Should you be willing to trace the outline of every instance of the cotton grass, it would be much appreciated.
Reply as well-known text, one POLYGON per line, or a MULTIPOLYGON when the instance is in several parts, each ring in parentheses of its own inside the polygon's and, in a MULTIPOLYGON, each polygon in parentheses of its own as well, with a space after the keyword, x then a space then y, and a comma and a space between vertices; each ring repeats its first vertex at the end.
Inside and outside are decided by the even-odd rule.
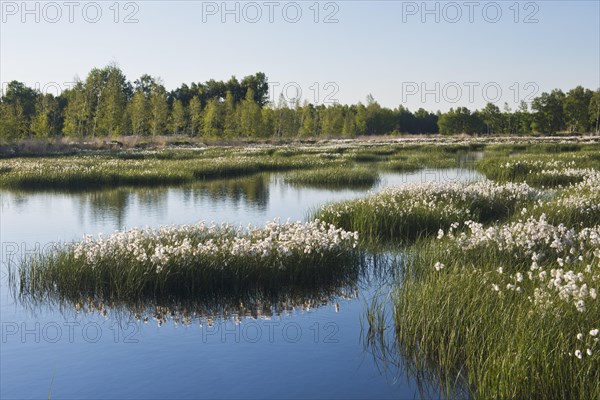
POLYGON ((600 226, 578 229, 549 224, 544 217, 537 218, 500 225, 485 226, 479 222, 466 221, 438 234, 438 239, 416 244, 405 266, 404 281, 395 294, 395 323, 400 346, 411 357, 433 359, 447 371, 464 369, 468 370, 468 381, 474 396, 480 398, 598 398, 600 391, 599 346, 593 335, 578 336, 578 332, 596 332, 600 318, 600 305, 598 298, 600 279, 600 226))
POLYGON ((57 291, 77 297, 83 293, 106 296, 129 297, 150 294, 160 296, 172 294, 189 295, 211 292, 239 292, 251 289, 268 289, 283 285, 311 285, 350 273, 361 263, 361 254, 357 249, 358 235, 354 232, 348 232, 321 221, 286 223, 273 221, 260 228, 254 227, 241 228, 230 225, 199 224, 117 232, 105 238, 86 236, 82 241, 69 246, 63 246, 48 254, 26 260, 20 271, 20 290, 31 293, 57 291))
POLYGON ((437 233, 439 229, 449 227, 453 222, 468 219, 486 222, 504 218, 541 197, 541 192, 524 184, 509 183, 502 185, 489 181, 470 183, 461 183, 451 181, 420 184, 410 184, 399 187, 389 188, 361 199, 327 205, 316 211, 315 217, 346 229, 360 232, 363 237, 372 240, 409 240, 437 233))

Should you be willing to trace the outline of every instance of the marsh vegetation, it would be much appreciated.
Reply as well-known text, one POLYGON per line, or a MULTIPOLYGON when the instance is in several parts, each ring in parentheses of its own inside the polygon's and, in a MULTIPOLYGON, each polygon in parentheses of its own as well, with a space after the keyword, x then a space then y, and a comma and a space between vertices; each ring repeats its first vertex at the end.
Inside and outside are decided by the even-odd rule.
MULTIPOLYGON (((204 298, 252 299, 236 316, 262 308, 259 304, 276 304, 284 287, 292 304, 314 304, 352 291, 365 267, 365 254, 395 252, 400 260, 389 273, 399 277, 386 290, 386 302, 373 302, 365 313, 370 348, 384 347, 403 359, 402 365, 435 381, 451 396, 460 385, 461 394, 481 398, 598 398, 600 394, 600 308, 597 297, 600 267, 600 163, 598 143, 472 143, 420 144, 343 144, 297 148, 265 147, 144 152, 124 152, 53 158, 11 159, 0 161, 0 185, 6 188, 68 188, 128 184, 152 185, 212 180, 218 186, 223 178, 278 170, 288 184, 315 187, 372 187, 384 171, 410 171, 417 168, 466 166, 482 172, 488 179, 469 182, 441 181, 390 187, 350 200, 327 204, 312 210, 307 222, 272 222, 256 227, 203 224, 120 231, 106 237, 86 237, 76 244, 63 245, 46 254, 26 259, 13 277, 21 299, 68 299, 71 304, 113 304, 110 309, 124 303, 137 315, 143 315, 138 299, 161 299, 150 312, 161 316, 170 299, 204 298), (382 316, 381 306, 391 312, 391 326, 382 316), (484 154, 483 158, 469 157, 474 150, 484 154)), ((176 312, 187 321, 190 313, 176 312)))

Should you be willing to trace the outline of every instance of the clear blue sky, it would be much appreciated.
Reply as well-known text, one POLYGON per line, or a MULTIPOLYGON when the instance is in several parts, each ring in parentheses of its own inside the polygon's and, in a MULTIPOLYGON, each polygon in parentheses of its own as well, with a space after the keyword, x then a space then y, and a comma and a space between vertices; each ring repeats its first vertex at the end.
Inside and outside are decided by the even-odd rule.
MULTIPOLYGON (((279 83, 274 95, 288 82, 288 97, 294 97, 296 81, 305 99, 321 102, 334 98, 345 104, 363 101, 370 92, 382 105, 393 107, 403 104, 413 110, 419 107, 445 110, 458 104, 479 109, 490 99, 500 106, 506 101, 513 107, 514 101, 555 88, 566 90, 580 84, 592 89, 600 87, 600 1, 553 1, 519 2, 515 8, 514 1, 485 2, 428 2, 426 6, 432 13, 426 14, 422 2, 380 1, 342 1, 318 3, 319 15, 315 15, 314 1, 302 2, 275 1, 276 7, 259 0, 252 5, 240 1, 237 14, 222 15, 222 2, 136 1, 126 7, 126 2, 121 2, 116 17, 112 1, 96 1, 103 15, 96 17, 96 4, 82 0, 72 10, 57 0, 61 17, 57 17, 57 8, 44 2, 27 2, 30 15, 24 12, 21 2, 2 1, 2 24, 0 30, 0 81, 14 80, 49 88, 53 83, 72 82, 76 75, 84 79, 90 68, 116 61, 131 81, 145 73, 162 78, 167 88, 172 89, 181 84, 265 72, 271 82, 279 83), (123 23, 124 18, 131 13, 138 23, 123 23), (303 12, 297 23, 289 22, 296 19, 296 3, 303 12), (323 23, 328 14, 339 22, 323 23), (256 3, 263 15, 257 19, 256 3), (496 93, 498 87, 503 94, 499 99, 496 93), (423 97, 423 88, 431 91, 423 97)), ((227 2, 227 7, 235 10, 236 2, 227 2)))

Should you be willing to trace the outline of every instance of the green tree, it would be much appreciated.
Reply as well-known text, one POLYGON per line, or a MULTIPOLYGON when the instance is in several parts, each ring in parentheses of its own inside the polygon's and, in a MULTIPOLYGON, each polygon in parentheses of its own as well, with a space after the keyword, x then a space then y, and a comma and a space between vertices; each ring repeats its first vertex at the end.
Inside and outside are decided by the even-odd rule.
POLYGON ((18 140, 23 138, 26 131, 23 109, 19 103, 14 105, 2 102, 0 104, 0 136, 3 140, 10 141, 18 140))
MULTIPOLYGON (((239 121, 240 117, 238 115, 235 99, 234 93, 228 90, 226 94, 224 106, 224 134, 228 137, 233 137, 237 134, 239 134, 239 121)), ((232 82, 231 86, 235 86, 232 82)))
POLYGON ((502 115, 500 111, 499 107, 492 103, 487 103, 486 107, 481 111, 481 115, 486 127, 486 130, 488 134, 501 132, 502 128, 502 115))
POLYGON ((16 81, 10 81, 8 84, 1 100, 6 104, 13 106, 19 106, 25 119, 27 125, 35 113, 36 109, 36 102, 39 95, 39 92, 25 85, 24 83, 16 81))
POLYGON ((365 110, 366 134, 371 135, 377 135, 389 133, 398 128, 397 127, 396 120, 392 110, 380 106, 378 102, 375 101, 372 95, 367 95, 367 105, 365 110))
POLYGON ((405 107, 401 105, 394 111, 396 121, 395 128, 398 132, 403 133, 418 133, 416 127, 416 119, 413 113, 405 107))
POLYGON ((50 94, 40 95, 37 100, 36 105, 36 113, 31 123, 31 131, 36 137, 45 138, 52 136, 57 135, 58 131, 58 104, 54 96, 50 94))
POLYGON ((295 133, 295 121, 294 110, 289 109, 288 103, 285 98, 283 94, 280 94, 277 106, 274 110, 273 116, 274 134, 277 137, 289 136, 295 133))
POLYGON ((511 134, 516 134, 516 128, 514 120, 514 115, 510 107, 506 101, 504 104, 503 111, 501 115, 501 121, 502 125, 501 132, 511 134))
POLYGON ((132 100, 129 105, 129 116, 131 123, 131 127, 133 134, 142 136, 150 134, 150 130, 151 112, 149 99, 148 99, 146 94, 141 90, 137 90, 133 96, 132 100))
POLYGON ((356 107, 355 119, 356 135, 362 135, 367 134, 367 122, 368 116, 366 108, 360 101, 356 107))
POLYGON ((223 133, 223 118, 221 106, 218 100, 213 98, 214 99, 209 100, 205 109, 204 110, 203 123, 203 127, 205 135, 215 137, 221 136, 223 133))
POLYGON ((74 87, 63 92, 63 97, 66 99, 67 103, 64 113, 64 117, 63 134, 73 137, 82 137, 86 135, 87 131, 87 121, 86 92, 83 82, 78 81, 74 87))
POLYGON ((241 102, 240 109, 240 128, 243 135, 254 137, 258 136, 260 133, 261 112, 260 107, 255 101, 254 92, 251 87, 247 91, 245 99, 241 102))
POLYGON ((234 104, 239 103, 244 97, 246 88, 243 88, 240 83, 235 76, 232 76, 229 81, 225 82, 226 94, 226 98, 228 93, 232 99, 234 104))
POLYGON ((274 127, 274 115, 275 113, 273 108, 269 106, 266 106, 261 109, 261 132, 264 136, 268 137, 275 136, 274 127))
POLYGON ((589 120, 590 130, 595 132, 596 134, 600 134, 600 89, 597 89, 593 94, 590 100, 589 107, 588 106, 589 112, 589 120))
POLYGON ((183 105, 181 100, 174 100, 173 104, 171 116, 171 132, 176 135, 186 132, 187 122, 187 113, 185 108, 183 105))
POLYGON ((1 123, 5 126, 2 127, 2 135, 5 139, 12 140, 21 139, 28 136, 30 123, 36 112, 36 105, 38 93, 21 82, 11 81, 7 86, 1 100, 3 106, 1 123))
POLYGON ((313 105, 306 102, 300 111, 301 115, 301 125, 299 133, 300 137, 307 137, 316 136, 318 133, 318 127, 317 116, 316 111, 313 105))
POLYGON ((168 113, 167 94, 165 88, 160 84, 156 84, 152 89, 150 97, 151 119, 151 132, 154 136, 163 134, 167 131, 168 113))
POLYGON ((203 83, 183 84, 168 94, 159 79, 144 74, 131 85, 116 64, 101 68, 93 68, 84 81, 80 81, 57 97, 42 94, 20 82, 11 81, 0 99, 0 137, 4 140, 17 140, 33 136, 43 138, 62 134, 77 137, 100 135, 117 135, 131 133, 138 135, 159 135, 167 133, 234 137, 242 135, 254 137, 262 135, 280 137, 331 135, 342 135, 346 136, 386 134, 392 132, 417 134, 426 133, 460 134, 493 133, 526 134, 533 132, 552 133, 561 131, 578 132, 600 132, 600 90, 594 91, 578 86, 565 93, 558 89, 540 95, 531 103, 531 111, 524 101, 514 112, 505 102, 502 112, 495 104, 488 104, 482 109, 473 112, 462 106, 445 113, 432 113, 421 108, 414 113, 403 106, 393 109, 380 106, 370 94, 364 103, 349 106, 300 104, 300 98, 288 103, 282 93, 276 106, 268 103, 268 83, 264 73, 247 76, 240 81, 234 76, 226 82, 212 79, 203 83))
POLYGON ((342 134, 346 137, 352 138, 356 136, 357 132, 356 119, 356 115, 352 109, 348 108, 346 112, 344 117, 344 121, 342 130, 342 134))
POLYGON ((594 93, 590 89, 585 89, 581 86, 578 86, 567 93, 564 102, 564 114, 567 127, 570 133, 578 132, 583 133, 590 131, 590 112, 589 105, 594 93))
POLYGON ((128 99, 127 96, 128 83, 124 74, 117 66, 112 65, 105 68, 102 72, 105 80, 100 88, 98 95, 98 99, 97 110, 95 114, 96 119, 95 124, 98 134, 103 135, 117 136, 124 133, 123 131, 125 112, 128 99))
POLYGON ((532 104, 532 108, 535 112, 533 118, 532 126, 535 131, 552 134, 564 130, 565 126, 564 119, 564 107, 563 105, 565 97, 564 93, 561 90, 557 89, 549 93, 544 92, 538 97, 533 100, 532 104))
POLYGON ((380 118, 381 107, 375 100, 373 96, 369 94, 366 99, 365 117, 366 127, 366 134, 369 135, 378 134, 381 127, 381 123, 380 118))
POLYGON ((321 134, 330 135, 339 135, 343 133, 344 119, 344 108, 338 104, 335 104, 328 107, 322 106, 318 108, 318 119, 320 123, 320 128, 319 130, 321 134))
POLYGON ((532 116, 529 112, 529 108, 527 103, 525 101, 521 101, 518 109, 514 113, 514 124, 515 134, 527 134, 531 133, 532 116))
POLYGON ((97 132, 97 123, 98 121, 96 117, 101 92, 106 82, 108 76, 108 72, 106 69, 94 68, 88 73, 83 88, 85 93, 83 105, 84 122, 83 126, 87 135, 95 136, 97 132))
POLYGON ((194 96, 190 101, 189 107, 190 125, 190 132, 192 136, 200 135, 202 131, 203 125, 202 104, 198 96, 194 96))
POLYGON ((414 114, 415 121, 415 125, 414 132, 410 133, 439 133, 438 120, 438 115, 427 111, 423 108, 419 108, 414 114))
POLYGON ((269 93, 268 80, 265 74, 261 72, 259 72, 254 75, 247 76, 243 78, 240 84, 245 99, 248 99, 247 91, 252 91, 252 98, 259 108, 267 104, 269 100, 269 93))
POLYGON ((158 84, 156 79, 151 76, 147 74, 143 74, 138 80, 134 81, 134 86, 135 92, 142 92, 148 99, 152 92, 154 87, 158 84))
POLYGON ((467 107, 459 107, 455 109, 451 108, 447 113, 442 114, 438 120, 439 132, 442 134, 462 134, 460 133, 473 134, 480 133, 486 130, 484 121, 478 112, 472 113, 467 107))

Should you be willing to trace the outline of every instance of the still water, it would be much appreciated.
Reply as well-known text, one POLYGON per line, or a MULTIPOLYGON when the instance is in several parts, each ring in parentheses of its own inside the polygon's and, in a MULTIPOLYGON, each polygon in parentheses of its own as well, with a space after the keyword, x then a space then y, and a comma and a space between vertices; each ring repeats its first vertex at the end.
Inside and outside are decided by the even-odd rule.
MULTIPOLYGON (((287 185, 281 174, 263 174, 250 177, 194 184, 190 186, 154 188, 119 188, 82 192, 26 192, 0 191, 0 241, 2 245, 2 271, 0 291, 0 318, 2 325, 0 398, 108 398, 412 398, 420 396, 416 382, 402 373, 402 365, 387 372, 364 345, 365 310, 374 297, 386 292, 386 272, 368 270, 352 287, 322 288, 313 293, 292 293, 274 303, 272 299, 251 299, 251 306, 224 302, 163 307, 148 305, 112 309, 102 304, 66 305, 49 300, 40 304, 30 304, 12 296, 7 276, 8 261, 44 248, 52 243, 79 240, 85 234, 109 233, 124 228, 196 223, 201 220, 247 225, 261 225, 274 219, 306 220, 311 210, 324 203, 363 196, 367 190, 331 190, 287 185)), ((482 179, 475 171, 464 169, 425 170, 407 174, 381 174, 382 180, 372 191, 413 182, 482 179)))

